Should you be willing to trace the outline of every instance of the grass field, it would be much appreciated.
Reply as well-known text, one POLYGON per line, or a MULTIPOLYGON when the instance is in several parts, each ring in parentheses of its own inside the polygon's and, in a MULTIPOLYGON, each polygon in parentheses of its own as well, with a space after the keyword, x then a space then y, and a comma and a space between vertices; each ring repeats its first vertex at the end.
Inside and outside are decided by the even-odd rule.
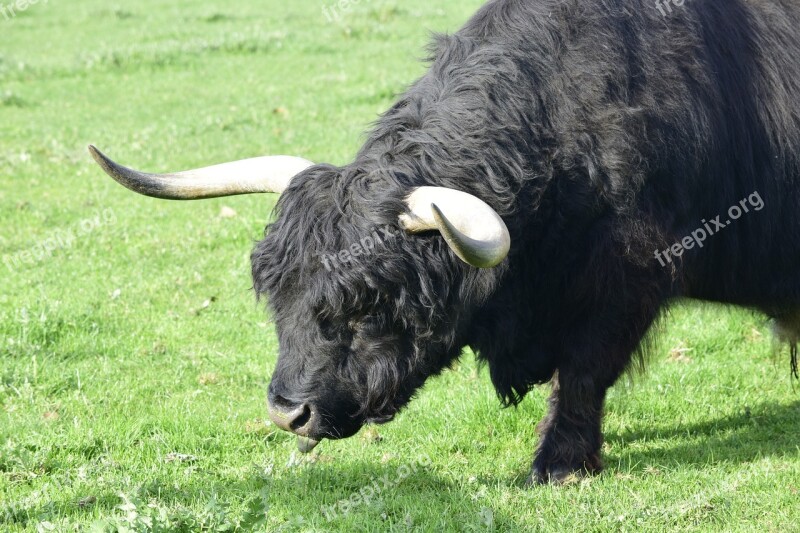
POLYGON ((538 389, 517 409, 501 410, 486 374, 468 353, 453 370, 432 381, 396 421, 340 442, 323 442, 312 456, 298 456, 294 439, 266 422, 266 388, 278 353, 273 327, 250 291, 249 250, 266 223, 275 198, 256 196, 192 203, 163 203, 131 194, 100 173, 85 151, 91 141, 123 163, 154 170, 173 170, 258 155, 288 153, 341 165, 355 153, 369 123, 419 73, 429 31, 456 30, 481 0, 363 0, 343 11, 324 11, 334 0, 211 2, 207 0, 107 2, 43 0, 14 16, 0 16, 0 531, 533 531, 800 531, 800 394, 789 378, 787 353, 776 357, 764 318, 742 311, 690 303, 673 308, 646 375, 618 384, 608 399, 604 474, 570 486, 523 489, 547 392, 538 389))

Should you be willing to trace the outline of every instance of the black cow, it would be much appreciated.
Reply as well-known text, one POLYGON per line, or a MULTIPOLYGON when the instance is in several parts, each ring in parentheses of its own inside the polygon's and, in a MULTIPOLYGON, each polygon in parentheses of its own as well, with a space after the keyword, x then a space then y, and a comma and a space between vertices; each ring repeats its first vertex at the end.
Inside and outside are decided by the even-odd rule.
POLYGON ((452 364, 469 345, 487 365, 499 396, 506 405, 518 404, 534 385, 552 381, 553 391, 529 481, 560 481, 570 474, 600 471, 601 421, 606 390, 628 369, 640 362, 649 330, 670 300, 682 296, 758 308, 774 319, 780 337, 792 344, 800 337, 800 15, 796 2, 773 0, 693 0, 680 4, 666 0, 495 0, 486 4, 457 34, 438 37, 431 49, 430 69, 379 120, 353 162, 343 167, 312 164, 297 158, 262 158, 174 175, 145 174, 121 167, 92 148, 97 161, 116 179, 136 191, 163 198, 195 198, 254 192, 281 192, 276 219, 252 254, 252 275, 257 293, 268 297, 280 340, 279 360, 269 389, 270 416, 279 426, 300 436, 300 447, 307 451, 324 438, 348 438, 365 423, 389 421, 427 380, 452 364))

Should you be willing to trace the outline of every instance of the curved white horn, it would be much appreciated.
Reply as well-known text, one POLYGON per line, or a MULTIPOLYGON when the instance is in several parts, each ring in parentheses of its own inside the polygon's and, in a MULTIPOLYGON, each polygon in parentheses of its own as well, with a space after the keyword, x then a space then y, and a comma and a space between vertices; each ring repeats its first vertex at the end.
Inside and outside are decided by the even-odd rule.
POLYGON ((400 215, 400 223, 405 230, 411 233, 438 230, 458 257, 470 265, 481 268, 491 268, 502 262, 509 253, 511 241, 507 227, 499 215, 488 205, 477 197, 461 191, 440 187, 421 187, 414 190, 405 200, 410 213, 400 215))
POLYGON ((119 183, 131 190, 144 195, 158 198, 182 200, 199 199, 255 193, 280 193, 285 190, 292 178, 314 164, 302 158, 286 156, 267 156, 226 163, 199 169, 167 174, 151 174, 138 171, 120 165, 106 156, 95 147, 90 144, 89 152, 106 173, 119 183))

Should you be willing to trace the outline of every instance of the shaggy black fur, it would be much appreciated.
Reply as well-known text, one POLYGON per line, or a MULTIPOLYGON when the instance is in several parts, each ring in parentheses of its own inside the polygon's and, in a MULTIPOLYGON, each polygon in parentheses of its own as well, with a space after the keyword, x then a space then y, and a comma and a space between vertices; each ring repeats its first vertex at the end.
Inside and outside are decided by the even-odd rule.
POLYGON ((353 434, 365 421, 388 421, 428 378, 450 365, 469 344, 487 364, 497 392, 506 404, 517 404, 535 384, 554 381, 551 411, 540 426, 542 434, 531 481, 559 480, 570 473, 599 471, 603 401, 607 390, 631 364, 649 329, 669 299, 683 296, 760 308, 779 321, 800 311, 800 83, 800 6, 787 0, 690 0, 664 17, 651 0, 497 0, 487 3, 458 34, 436 38, 429 69, 377 123, 354 162, 342 168, 318 165, 296 178, 280 199, 277 219, 252 255, 255 290, 268 295, 279 331, 280 355, 270 392, 291 401, 310 401, 327 415, 316 436, 341 437, 353 434), (498 268, 482 271, 462 264, 437 234, 405 235, 397 226, 405 195, 421 184, 451 187, 473 194, 490 204, 506 221, 514 242, 508 259, 498 268), (653 256, 756 191, 765 204, 664 267, 653 256), (373 253, 328 270, 321 257, 348 249, 378 228, 391 228, 395 236, 380 241, 373 253))

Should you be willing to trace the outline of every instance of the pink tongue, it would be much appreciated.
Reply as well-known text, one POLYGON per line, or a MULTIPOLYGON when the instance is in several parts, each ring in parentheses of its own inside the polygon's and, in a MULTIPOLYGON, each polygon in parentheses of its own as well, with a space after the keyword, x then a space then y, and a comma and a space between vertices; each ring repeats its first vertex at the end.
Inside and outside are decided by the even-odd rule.
POLYGON ((312 439, 306 437, 298 436, 297 441, 298 450, 302 453, 308 453, 312 451, 319 443, 319 441, 312 439))

